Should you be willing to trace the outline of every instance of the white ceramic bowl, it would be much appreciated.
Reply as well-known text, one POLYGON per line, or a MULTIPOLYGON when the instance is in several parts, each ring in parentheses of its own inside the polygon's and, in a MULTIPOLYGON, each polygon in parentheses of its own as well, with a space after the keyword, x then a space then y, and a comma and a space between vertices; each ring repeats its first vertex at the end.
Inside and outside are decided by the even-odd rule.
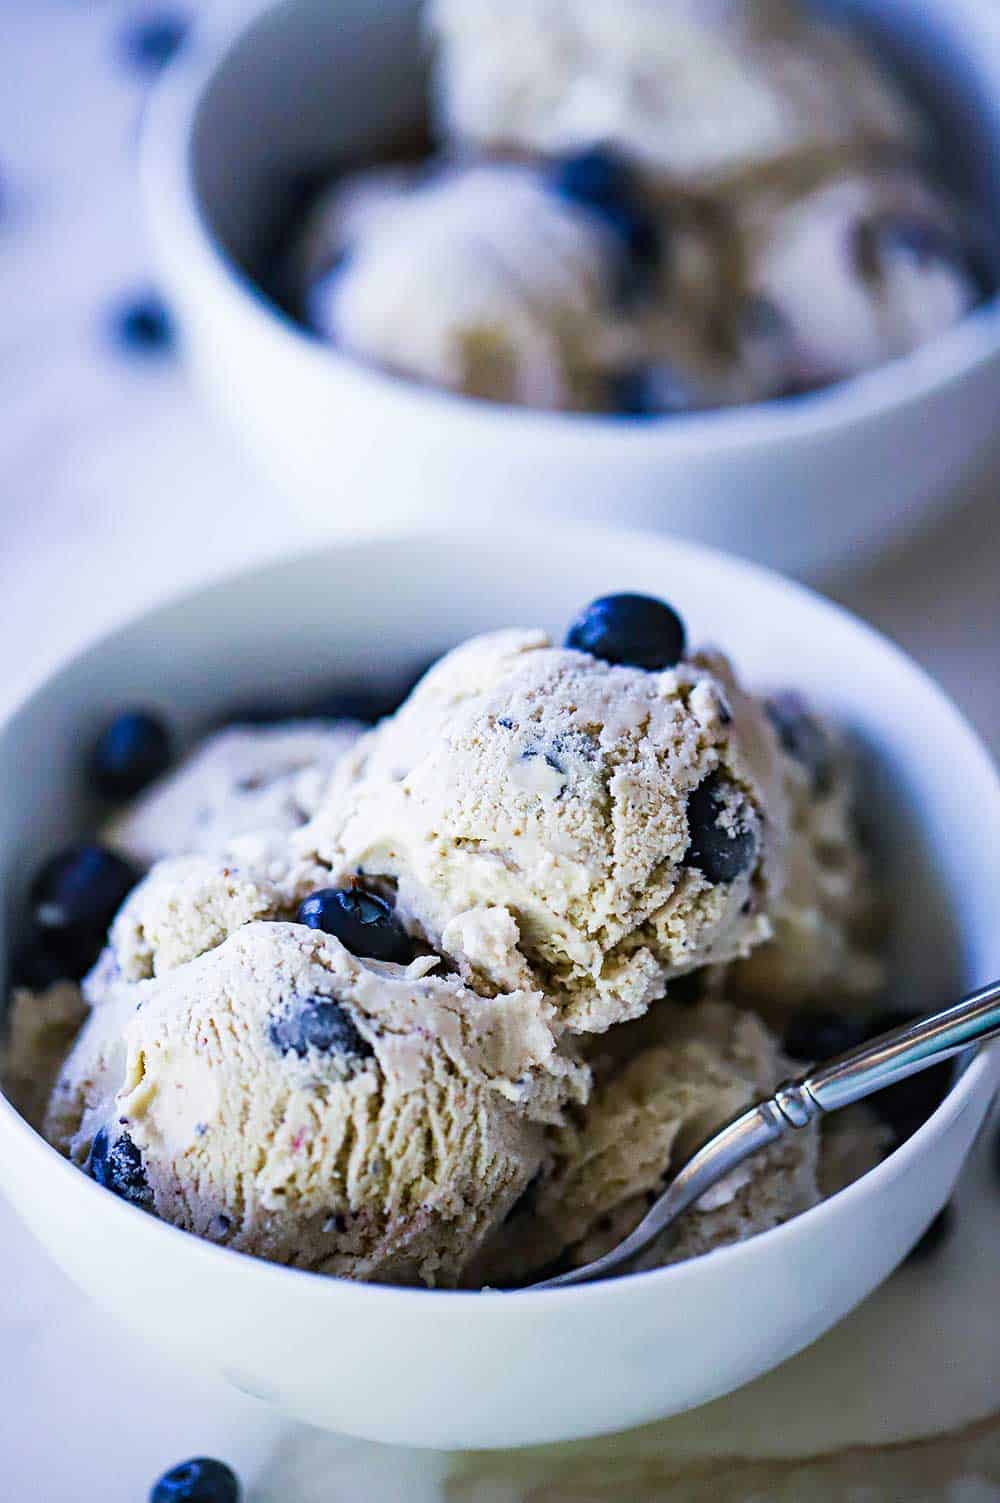
MULTIPOLYGON (((152 1340, 306 1421, 379 1440, 438 1447, 504 1446, 597 1434, 652 1420, 724 1393, 776 1365, 828 1329, 890 1273, 947 1198, 1000 1077, 1000 1055, 978 1056, 934 1116, 890 1159, 846 1191, 776 1231, 683 1265, 577 1289, 499 1295, 368 1287, 277 1267, 201 1242, 113 1198, 55 1153, 0 1100, 0 1184, 52 1255, 85 1291, 152 1340)), ((855 729, 872 750, 867 802, 900 903, 895 977, 898 999, 915 1006, 942 1002, 1000 973, 1000 788, 989 758, 959 714, 922 672, 870 629, 797 586, 743 562, 651 536, 569 527, 553 554, 551 529, 540 527, 483 542, 469 533, 344 542, 203 589, 110 634, 46 681, 0 729, 0 877, 6 934, 13 932, 30 872, 44 853, 87 825, 79 751, 107 714, 126 702, 156 698, 186 732, 212 721, 220 705, 342 673, 409 666, 470 633, 499 625, 536 622, 559 634, 581 603, 610 588, 665 593, 682 610, 695 639, 729 642, 750 682, 798 684, 855 729)))
MULTIPOLYGON (((426 95, 415 0, 287 0, 262 8, 257 0, 250 18, 205 29, 154 100, 144 150, 146 198, 163 276, 179 312, 195 372, 270 476, 310 525, 331 530, 412 524, 435 516, 489 524, 516 511, 668 529, 795 571, 814 571, 850 560, 908 530, 951 497, 995 430, 1000 376, 1000 305, 991 304, 915 355, 805 401, 655 422, 507 410, 403 382, 338 354, 289 320, 261 295, 245 269, 274 231, 282 184, 296 171, 368 151, 421 116, 426 95)), ((916 77, 931 81, 939 112, 952 122, 964 166, 979 197, 1000 207, 1000 11, 991 0, 836 0, 834 9, 855 12, 886 36, 916 77)))

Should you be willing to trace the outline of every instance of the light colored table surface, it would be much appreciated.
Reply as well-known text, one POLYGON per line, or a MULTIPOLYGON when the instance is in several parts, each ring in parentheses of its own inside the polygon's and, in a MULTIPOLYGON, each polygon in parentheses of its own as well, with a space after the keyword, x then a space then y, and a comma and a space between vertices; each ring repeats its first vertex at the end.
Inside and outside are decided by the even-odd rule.
MULTIPOLYGON (((196 404, 173 358, 125 356, 106 337, 108 307, 150 278, 134 186, 133 144, 146 85, 116 60, 116 35, 132 4, 73 5, 63 0, 1 0, 0 16, 0 432, 0 709, 70 648, 177 587, 307 541, 196 404)), ((925 1347, 941 1356, 942 1384, 925 1389, 929 1431, 987 1414, 991 1392, 1000 1394, 1000 1282, 994 1268, 1000 1235, 1000 1195, 992 1202, 988 1169, 963 1190, 967 1209, 959 1242, 936 1271, 905 1275, 794 1372, 673 1428, 576 1452, 467 1462, 392 1452, 280 1428, 263 1410, 171 1369, 82 1301, 0 1206, 0 1496, 56 1503, 97 1495, 106 1503, 138 1503, 156 1472, 190 1451, 217 1452, 268 1478, 253 1496, 260 1503, 472 1499, 487 1503, 750 1497, 851 1497, 851 1457, 819 1471, 711 1464, 711 1450, 767 1453, 819 1449, 905 1427, 907 1381, 927 1382, 928 1349, 915 1356, 908 1327, 920 1319, 925 1347), (798 1411, 790 1430, 775 1413, 787 1401, 798 1411), (700 1469, 675 1478, 685 1456, 700 1469)), ((1000 601, 995 484, 986 476, 942 528, 894 557, 830 583, 832 593, 894 636, 942 681, 993 745, 1000 748, 1000 601)), ((1000 1501, 1000 1444, 989 1429, 915 1456, 881 1453, 860 1464, 874 1498, 919 1496, 904 1474, 923 1477, 926 1497, 1000 1501)))

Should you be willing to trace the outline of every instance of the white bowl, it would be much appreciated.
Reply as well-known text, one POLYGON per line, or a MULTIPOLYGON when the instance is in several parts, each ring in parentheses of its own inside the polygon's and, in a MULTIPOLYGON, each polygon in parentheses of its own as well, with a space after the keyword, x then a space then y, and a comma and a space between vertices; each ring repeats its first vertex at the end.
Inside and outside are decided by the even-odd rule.
MULTIPOLYGON (((939 1109, 912 1139, 859 1183, 779 1229, 687 1264, 579 1289, 498 1295, 369 1287, 268 1265, 179 1232, 107 1194, 45 1144, 5 1102, 0 1101, 0 1185, 56 1260, 92 1296, 151 1340, 307 1422, 384 1441, 439 1447, 506 1446, 592 1435, 649 1421, 721 1395, 781 1362, 828 1329, 891 1272, 946 1200, 1000 1076, 996 1052, 977 1057, 939 1109)), ((186 732, 209 723, 222 704, 342 673, 408 666, 475 630, 536 622, 559 634, 579 606, 600 592, 625 588, 666 593, 684 613, 695 639, 729 642, 749 681, 799 685, 857 731, 873 753, 867 801, 900 904, 894 973, 899 1002, 939 1004, 1000 973, 1000 789, 990 758, 941 692, 892 645, 838 609, 775 575, 700 548, 649 536, 569 527, 553 556, 551 529, 540 527, 483 542, 471 533, 344 542, 204 588, 113 632, 46 681, 0 729, 0 879, 7 935, 13 931, 29 874, 44 853, 87 825, 79 749, 115 707, 154 696, 186 732)))
MULTIPOLYGON (((995 431, 1000 371, 1000 307, 995 301, 916 354, 810 399, 655 422, 501 408, 406 383, 340 355, 285 317, 260 293, 246 269, 274 230, 283 183, 297 170, 368 151, 421 116, 426 92, 415 0, 286 0, 265 7, 204 31, 154 100, 143 154, 146 200, 161 267, 201 383, 290 502, 313 527, 339 531, 447 518, 490 525, 521 512, 667 529, 795 571, 814 571, 844 562, 907 531, 951 498, 995 431)), ((914 76, 931 82, 939 113, 952 121, 963 165, 979 197, 1000 207, 1000 11, 992 0, 836 0, 886 36, 914 76)))

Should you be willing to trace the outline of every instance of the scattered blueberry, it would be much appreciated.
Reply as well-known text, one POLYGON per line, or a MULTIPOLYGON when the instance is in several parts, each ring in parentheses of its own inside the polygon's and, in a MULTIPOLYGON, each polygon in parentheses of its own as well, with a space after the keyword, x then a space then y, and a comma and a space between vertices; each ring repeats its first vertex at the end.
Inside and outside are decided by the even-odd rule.
POLYGON ((95 746, 92 763, 93 781, 101 794, 112 799, 126 799, 138 793, 166 771, 170 764, 172 749, 170 732, 161 717, 146 711, 135 710, 120 714, 104 728, 95 746))
POLYGON ((808 1063, 823 1062, 849 1050, 861 1041, 862 1031, 857 1023, 832 1010, 806 1008, 795 1013, 786 1026, 783 1042, 784 1053, 793 1060, 808 1063))
POLYGON ((123 1133, 112 1146, 107 1128, 103 1128, 95 1135, 87 1165, 88 1172, 97 1183, 119 1197, 135 1205, 147 1207, 151 1198, 140 1151, 127 1133, 123 1133))
POLYGON ((413 958, 412 943, 389 906, 382 898, 358 888, 331 888, 317 891, 304 900, 298 911, 298 922, 335 936, 351 953, 359 957, 408 964, 413 958))
POLYGON ((77 980, 96 960, 111 922, 125 898, 139 879, 139 872, 124 858, 98 845, 86 844, 67 849, 51 858, 38 873, 32 885, 30 896, 34 926, 48 951, 65 966, 64 975, 77 980))
POLYGON ((693 410, 697 405, 693 393, 678 375, 665 367, 638 366, 613 374, 608 383, 608 402, 610 410, 623 416, 647 418, 682 414, 693 410))
POLYGON ((271 1041, 283 1055, 293 1052, 302 1058, 311 1050, 355 1057, 361 1059, 371 1057, 374 1052, 369 1042, 363 1037, 346 1011, 339 1003, 328 998, 310 997, 281 1017, 272 1020, 269 1031, 271 1041))
MULTIPOLYGON (((954 1066, 947 1062, 909 1077, 871 1097, 871 1105, 893 1131, 898 1141, 902 1142, 914 1133, 941 1104, 951 1087, 954 1077, 954 1066)), ((878 1014, 867 1022, 864 1029, 864 1039, 870 1039, 913 1022, 923 1015, 917 1011, 889 1011, 878 1014)))
POLYGON ((729 884, 750 867, 756 854, 756 840, 752 829, 729 829, 720 821, 727 811, 726 786, 719 773, 713 773, 701 783, 688 798, 687 813, 690 842, 683 864, 698 869, 712 884, 729 884))
POLYGON ((137 68, 150 73, 159 71, 174 57, 184 43, 189 27, 188 17, 176 12, 165 11, 135 18, 124 27, 120 39, 121 51, 126 60, 137 68))
POLYGON ((833 781, 833 759, 827 735, 800 695, 791 691, 772 696, 765 704, 766 712, 785 751, 811 773, 815 792, 828 793, 833 781))
POLYGON ((211 1458, 199 1457, 180 1463, 162 1476, 150 1494, 149 1503, 240 1503, 241 1491, 237 1478, 232 1469, 222 1462, 211 1458))
POLYGON ((914 1263, 922 1261, 936 1253, 948 1239, 954 1230, 956 1222, 956 1214, 953 1204, 948 1203, 931 1223, 923 1235, 910 1251, 906 1261, 914 1263))
POLYGON ((111 329, 113 337, 124 351, 145 355, 161 354, 172 345, 174 334, 172 321, 166 306, 158 296, 149 292, 127 300, 111 311, 111 329))
POLYGON ((552 169, 551 186, 559 195, 592 211, 617 235, 625 253, 619 272, 618 294, 624 302, 633 301, 649 292, 662 260, 662 238, 656 221, 642 208, 636 176, 627 161, 611 148, 595 146, 562 158, 552 169))
POLYGON ((611 664, 631 666, 649 671, 656 671, 674 667, 682 659, 685 648, 685 630, 681 619, 668 604, 652 597, 635 594, 619 594, 599 598, 591 603, 570 626, 564 645, 568 648, 588 653, 611 664))

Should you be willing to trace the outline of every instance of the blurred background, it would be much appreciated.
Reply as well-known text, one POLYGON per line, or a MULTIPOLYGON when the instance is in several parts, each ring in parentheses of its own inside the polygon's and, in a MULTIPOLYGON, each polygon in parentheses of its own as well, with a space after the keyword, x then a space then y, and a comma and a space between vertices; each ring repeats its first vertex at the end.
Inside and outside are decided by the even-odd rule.
MULTIPOLYGON (((206 6, 190 0, 170 6, 115 0, 0 0, 0 711, 4 711, 55 662, 102 629, 184 586, 280 551, 308 546, 310 534, 201 404, 184 366, 182 328, 159 287, 144 226, 137 171, 137 149, 150 90, 185 47, 206 6)), ((150 1475, 189 1446, 231 1447, 251 1459, 279 1440, 262 1420, 249 1427, 243 1401, 183 1386, 78 1301, 53 1268, 39 1268, 31 1241, 0 1206, 0 1349, 22 1353, 0 1371, 0 1456, 17 1456, 23 1478, 36 1474, 45 1503, 94 1494, 92 1485, 71 1494, 71 1479, 106 1464, 112 1432, 131 1431, 136 1474, 150 1475), (62 1456, 45 1420, 46 1412, 77 1415, 71 1443, 62 1456)), ((940 680, 995 750, 1000 751, 1000 566, 996 498, 1000 467, 993 463, 965 483, 935 528, 881 558, 824 575, 822 588, 893 636, 940 680)), ((437 1484, 422 1460, 385 1457, 372 1449, 306 1437, 299 1446, 285 1439, 280 1483, 259 1496, 305 1503, 321 1497, 438 1498, 437 1484), (338 1469, 333 1491, 318 1487, 316 1475, 338 1469)), ((532 1499, 638 1498, 640 1485, 608 1449, 590 1464, 595 1492, 572 1480, 550 1486, 526 1465, 520 1476, 532 1499)), ((452 1493, 507 1503, 523 1494, 498 1462, 479 1468, 485 1491, 452 1493)), ((820 1496, 803 1472, 782 1497, 820 1496)), ((1000 1500, 1000 1486, 991 1490, 932 1496, 1000 1500)), ((670 1491, 664 1472, 652 1497, 696 1496, 670 1491)), ((885 1461, 886 1488, 906 1487, 885 1461)))

